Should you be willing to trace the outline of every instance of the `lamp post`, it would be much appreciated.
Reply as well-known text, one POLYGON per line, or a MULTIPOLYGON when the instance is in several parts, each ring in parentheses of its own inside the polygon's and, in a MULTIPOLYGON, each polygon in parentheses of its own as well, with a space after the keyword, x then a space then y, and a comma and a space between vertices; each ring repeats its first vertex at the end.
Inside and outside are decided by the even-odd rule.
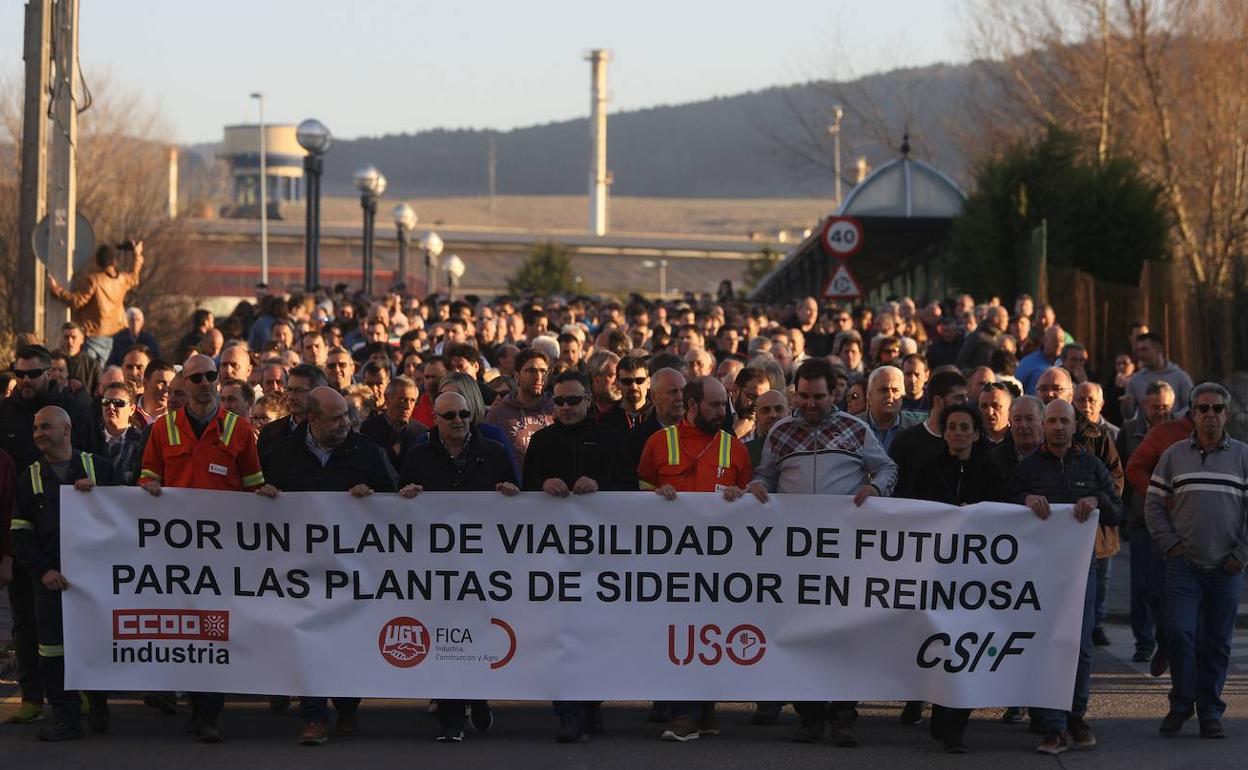
POLYGON ((446 263, 446 268, 448 283, 448 297, 453 302, 455 298, 455 292, 461 278, 465 271, 465 265, 461 258, 456 254, 451 254, 446 263))
POLYGON ((305 290, 314 293, 319 284, 320 193, 320 181, 323 169, 323 157, 329 148, 332 140, 330 131, 317 119, 306 119, 297 126, 296 138, 301 147, 307 151, 304 162, 306 206, 305 253, 305 290))
POLYGON ((373 273, 374 267, 373 254, 375 219, 378 198, 383 194, 386 187, 385 177, 371 164, 365 164, 356 169, 353 177, 355 186, 361 193, 360 199, 363 215, 363 273, 362 288, 366 297, 373 297, 373 273))
POLYGON ((266 129, 264 117, 264 98, 261 92, 252 92, 249 97, 258 101, 259 117, 260 198, 261 218, 261 283, 268 285, 268 228, 267 205, 267 174, 266 129))
POLYGON ((829 126, 828 131, 832 136, 834 145, 834 190, 836 207, 839 211, 842 199, 841 140, 841 123, 843 116, 843 110, 839 104, 833 109, 833 123, 829 126))
POLYGON ((668 265, 668 260, 664 259, 658 261, 650 260, 643 260, 641 264, 646 268, 653 269, 657 267, 659 271, 659 293, 661 298, 666 297, 667 292, 666 279, 666 273, 668 265))
POLYGON ((425 253, 425 294, 427 295, 435 293, 434 274, 437 267, 438 260, 443 250, 444 244, 440 236, 435 231, 426 231, 420 240, 420 245, 425 253))
POLYGON ((407 284, 408 249, 410 241, 410 235, 417 223, 417 214, 409 204, 402 202, 393 208, 393 217, 395 222, 398 242, 398 250, 397 273, 395 281, 395 290, 399 292, 406 292, 407 284))

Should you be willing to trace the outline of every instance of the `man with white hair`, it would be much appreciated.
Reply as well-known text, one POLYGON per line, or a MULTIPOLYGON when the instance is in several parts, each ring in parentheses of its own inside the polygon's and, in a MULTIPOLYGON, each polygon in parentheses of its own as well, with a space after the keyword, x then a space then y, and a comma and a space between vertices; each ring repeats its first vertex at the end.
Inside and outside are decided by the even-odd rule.
POLYGON ((132 306, 125 310, 126 327, 113 336, 113 348, 106 363, 113 365, 121 365, 125 353, 136 345, 144 345, 150 352, 151 357, 157 357, 159 353, 159 345, 155 336, 144 328, 145 322, 145 317, 143 312, 140 308, 132 306))

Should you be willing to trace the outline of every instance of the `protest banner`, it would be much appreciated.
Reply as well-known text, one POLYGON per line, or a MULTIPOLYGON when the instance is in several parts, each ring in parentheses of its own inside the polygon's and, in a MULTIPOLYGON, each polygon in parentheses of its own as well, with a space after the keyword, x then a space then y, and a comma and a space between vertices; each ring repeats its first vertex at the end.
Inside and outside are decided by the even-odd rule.
POLYGON ((711 494, 682 494, 673 502, 645 493, 601 493, 560 499, 543 494, 425 493, 410 501, 391 494, 355 499, 344 493, 287 493, 274 500, 241 493, 167 489, 157 499, 136 488, 99 488, 87 494, 61 488, 67 685, 86 690, 166 690, 356 696, 489 699, 822 700, 925 700, 958 707, 1024 704, 1060 708, 1070 705, 1096 517, 1081 525, 1063 505, 1045 522, 1020 506, 985 504, 960 508, 910 500, 870 498, 859 508, 847 497, 774 494, 766 505, 748 497, 731 503, 711 494))

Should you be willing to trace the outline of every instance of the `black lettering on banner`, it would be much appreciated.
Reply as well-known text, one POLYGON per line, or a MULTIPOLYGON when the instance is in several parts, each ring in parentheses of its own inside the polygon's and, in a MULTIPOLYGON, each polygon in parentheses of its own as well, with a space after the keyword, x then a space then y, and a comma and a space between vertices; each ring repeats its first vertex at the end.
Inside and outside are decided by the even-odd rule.
POLYGON ((751 525, 747 525, 746 528, 755 545, 755 555, 760 558, 763 554, 763 549, 764 543, 774 528, 770 526, 765 527, 760 531, 751 525))
POLYGON ((223 550, 219 539, 220 531, 220 523, 210 520, 195 520, 194 525, 185 519, 172 519, 163 523, 156 519, 141 517, 138 521, 139 548, 147 547, 149 539, 162 539, 170 548, 177 549, 189 548, 194 543, 194 548, 201 550, 209 546, 217 550, 223 550))

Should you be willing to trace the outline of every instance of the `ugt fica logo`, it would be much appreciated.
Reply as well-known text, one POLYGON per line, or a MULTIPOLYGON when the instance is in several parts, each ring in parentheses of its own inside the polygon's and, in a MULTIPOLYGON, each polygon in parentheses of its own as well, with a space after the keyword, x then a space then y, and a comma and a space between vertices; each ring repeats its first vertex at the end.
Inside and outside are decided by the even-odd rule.
POLYGON ((739 624, 724 634, 718 625, 708 624, 700 627, 687 625, 682 634, 675 625, 668 625, 668 658, 674 665, 683 666, 691 664, 695 658, 705 666, 717 666, 725 656, 736 665, 749 666, 759 662, 766 652, 766 639, 761 629, 752 624, 739 624))
POLYGON ((383 626, 379 634, 378 645, 380 653, 385 660, 392 665, 401 668, 414 667, 423 661, 429 652, 430 640, 427 628, 418 620, 404 615, 392 619, 383 626))

